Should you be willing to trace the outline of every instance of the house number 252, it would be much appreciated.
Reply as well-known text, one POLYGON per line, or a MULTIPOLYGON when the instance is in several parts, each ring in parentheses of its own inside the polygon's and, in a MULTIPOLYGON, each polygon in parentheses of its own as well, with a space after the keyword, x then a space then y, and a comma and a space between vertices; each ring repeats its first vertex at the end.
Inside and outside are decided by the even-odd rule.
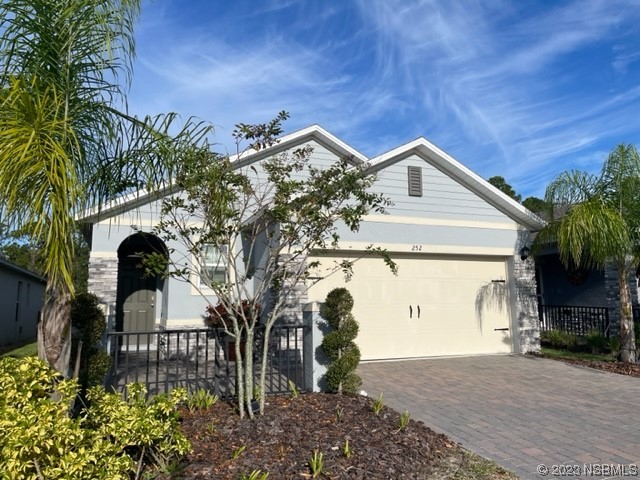
POLYGON ((422 245, 412 245, 411 251, 422 251, 422 245))

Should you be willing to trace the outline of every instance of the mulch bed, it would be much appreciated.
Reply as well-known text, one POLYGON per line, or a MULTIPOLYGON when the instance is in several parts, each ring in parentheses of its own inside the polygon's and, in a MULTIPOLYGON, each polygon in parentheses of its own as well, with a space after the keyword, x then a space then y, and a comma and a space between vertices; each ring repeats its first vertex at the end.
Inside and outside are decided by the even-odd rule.
POLYGON ((411 420, 405 429, 399 430, 399 413, 385 407, 377 417, 371 409, 371 399, 361 396, 352 397, 327 394, 303 394, 296 398, 289 396, 269 397, 265 415, 240 421, 233 404, 219 402, 209 410, 192 413, 183 410, 182 430, 192 443, 193 451, 186 460, 186 466, 178 478, 191 479, 239 479, 257 469, 269 473, 269 479, 290 479, 311 478, 309 460, 316 450, 324 455, 324 469, 318 478, 349 479, 403 479, 426 478, 435 467, 462 449, 443 435, 436 433, 420 422, 411 420), (344 452, 346 438, 352 451, 348 459, 344 452))
POLYGON ((536 355, 541 357, 560 361, 572 364, 605 371, 611 373, 615 373, 640 378, 640 364, 632 364, 615 361, 598 361, 563 358, 555 358, 542 355, 536 355))
MULTIPOLYGON (((399 413, 385 407, 377 417, 371 409, 372 399, 361 396, 352 397, 327 394, 303 394, 296 398, 289 396, 269 397, 265 415, 240 421, 234 405, 226 402, 219 402, 209 410, 192 413, 182 410, 182 430, 192 443, 193 451, 184 462, 185 467, 177 477, 185 480, 196 479, 240 480, 255 470, 269 473, 269 479, 291 479, 312 478, 309 460, 316 450, 324 455, 324 467, 318 479, 443 479, 447 478, 476 479, 515 479, 513 475, 499 468, 485 474, 476 474, 473 465, 468 469, 469 462, 477 461, 458 445, 443 435, 436 433, 420 422, 411 420, 405 429, 399 430, 399 413), (346 438, 352 451, 348 459, 344 452, 346 438)), ((640 364, 553 358, 568 363, 640 378, 640 364)))

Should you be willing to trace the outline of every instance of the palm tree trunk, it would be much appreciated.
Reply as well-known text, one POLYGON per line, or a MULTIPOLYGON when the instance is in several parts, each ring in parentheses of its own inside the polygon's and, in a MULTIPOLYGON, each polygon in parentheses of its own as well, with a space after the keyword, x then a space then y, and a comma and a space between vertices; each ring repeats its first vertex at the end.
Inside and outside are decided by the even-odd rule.
POLYGON ((39 358, 43 359, 53 368, 68 378, 69 374, 69 364, 71 348, 71 295, 47 284, 45 292, 45 300, 40 321, 38 325, 37 345, 39 358))
POLYGON ((618 264, 618 276, 620 295, 620 306, 621 310, 620 325, 620 332, 621 348, 620 357, 621 361, 629 363, 636 363, 637 359, 633 316, 632 307, 631 294, 629 286, 629 270, 622 264, 618 264))

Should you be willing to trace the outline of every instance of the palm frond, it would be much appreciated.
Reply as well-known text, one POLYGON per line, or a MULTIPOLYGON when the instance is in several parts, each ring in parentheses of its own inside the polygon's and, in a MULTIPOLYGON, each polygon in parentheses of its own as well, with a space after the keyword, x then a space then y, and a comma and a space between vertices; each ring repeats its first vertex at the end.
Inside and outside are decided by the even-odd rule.
POLYGON ((592 197, 597 193, 598 178, 590 173, 581 171, 568 171, 561 174, 548 185, 545 194, 545 200, 549 206, 571 206, 586 201, 592 197))
POLYGON ((607 262, 631 254, 632 244, 625 219, 614 209, 609 208, 601 202, 599 197, 574 206, 565 217, 558 221, 554 227, 560 257, 565 265, 573 263, 578 266, 603 268, 607 262))
POLYGON ((72 285, 71 269, 73 256, 73 244, 60 241, 73 235, 73 219, 69 215, 81 194, 77 179, 75 166, 81 149, 74 132, 64 118, 64 102, 53 86, 42 87, 35 81, 30 85, 26 85, 20 80, 14 78, 10 87, 2 91, 0 114, 0 143, 3 147, 0 152, 0 196, 3 200, 0 212, 3 218, 10 218, 13 227, 28 226, 33 238, 42 239, 46 252, 45 269, 50 281, 58 285, 72 285))

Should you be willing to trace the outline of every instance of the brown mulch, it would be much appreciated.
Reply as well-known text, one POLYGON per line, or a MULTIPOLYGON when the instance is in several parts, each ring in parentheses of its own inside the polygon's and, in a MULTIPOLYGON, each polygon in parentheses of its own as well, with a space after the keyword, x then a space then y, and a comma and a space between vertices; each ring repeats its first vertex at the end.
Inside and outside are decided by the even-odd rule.
POLYGON ((411 420, 405 429, 399 430, 399 413, 385 407, 377 417, 371 409, 372 399, 361 396, 352 397, 327 394, 303 394, 296 398, 289 396, 269 397, 265 415, 240 421, 233 404, 219 402, 209 410, 192 413, 183 410, 182 430, 192 443, 193 451, 186 460, 187 465, 179 477, 186 479, 239 479, 255 470, 269 473, 269 479, 290 479, 311 478, 309 460, 315 451, 323 453, 324 467, 320 479, 401 479, 430 478, 429 473, 442 466, 443 462, 455 463, 451 458, 462 458, 462 449, 444 435, 436 433, 420 422, 411 420), (344 452, 347 438, 352 453, 348 459, 344 452))
POLYGON ((598 361, 563 358, 555 358, 542 355, 537 355, 546 358, 561 361, 567 363, 605 371, 611 373, 615 373, 640 378, 640 364, 632 364, 616 361, 598 361))
MULTIPOLYGON (((434 432, 421 422, 410 420, 406 429, 398 430, 399 413, 385 407, 377 417, 370 408, 373 399, 360 396, 352 397, 327 394, 303 394, 296 398, 289 396, 270 397, 264 416, 257 415, 254 420, 245 419, 240 422, 234 404, 219 401, 211 410, 192 413, 182 410, 182 430, 192 443, 193 451, 186 459, 184 468, 177 477, 185 480, 198 479, 238 480, 249 476, 255 469, 269 474, 268 479, 297 479, 312 478, 309 460, 316 450, 324 455, 324 468, 317 478, 336 479, 515 479, 513 475, 470 454, 445 436, 434 432), (343 453, 347 438, 352 452, 349 458, 343 453)), ((623 362, 552 358, 539 356, 577 365, 640 378, 640 364, 628 364, 623 362)))

